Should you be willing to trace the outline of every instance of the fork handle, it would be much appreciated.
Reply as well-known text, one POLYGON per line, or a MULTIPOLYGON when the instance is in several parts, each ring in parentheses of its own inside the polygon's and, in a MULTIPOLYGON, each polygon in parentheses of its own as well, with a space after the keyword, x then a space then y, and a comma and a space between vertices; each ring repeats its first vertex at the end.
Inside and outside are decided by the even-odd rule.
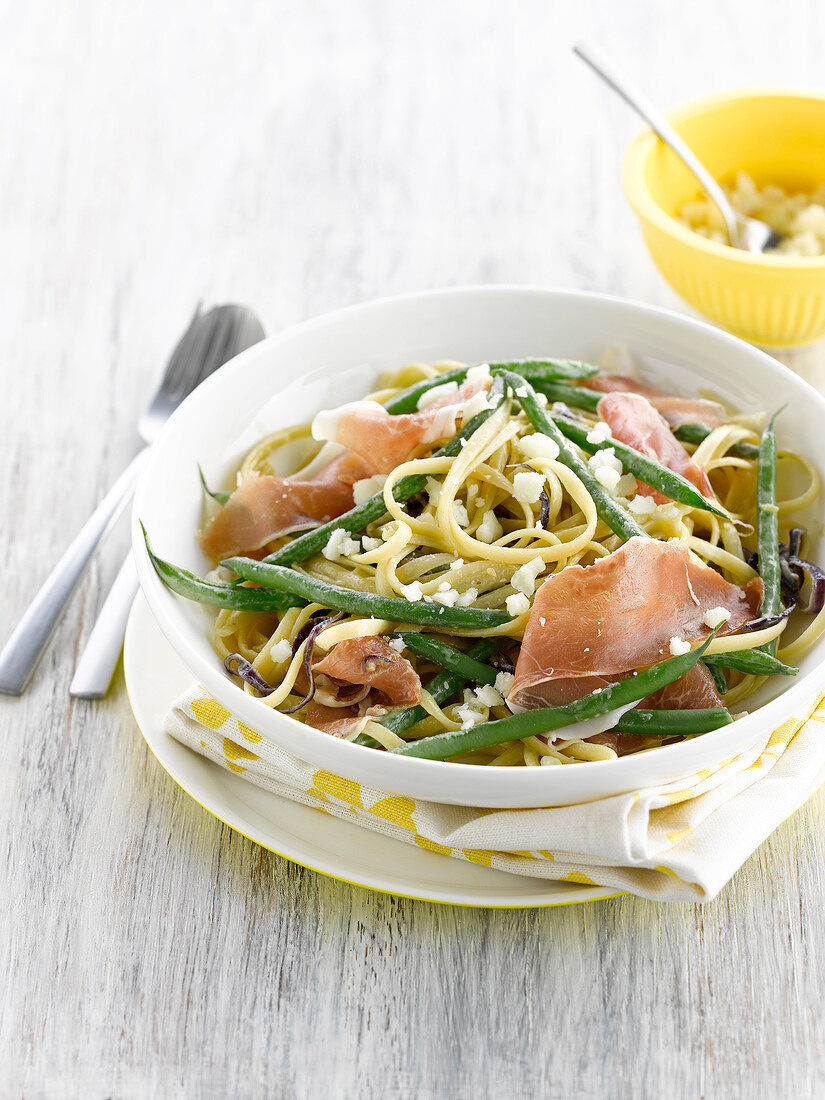
POLYGON ((103 605, 80 659, 69 689, 71 696, 89 699, 100 699, 106 695, 123 643, 128 616, 139 588, 139 580, 132 555, 129 551, 103 605))
POLYGON ((148 455, 148 448, 143 448, 122 473, 60 559, 34 598, 0 654, 0 693, 18 696, 22 694, 77 584, 84 572, 93 552, 109 524, 128 500, 148 455))

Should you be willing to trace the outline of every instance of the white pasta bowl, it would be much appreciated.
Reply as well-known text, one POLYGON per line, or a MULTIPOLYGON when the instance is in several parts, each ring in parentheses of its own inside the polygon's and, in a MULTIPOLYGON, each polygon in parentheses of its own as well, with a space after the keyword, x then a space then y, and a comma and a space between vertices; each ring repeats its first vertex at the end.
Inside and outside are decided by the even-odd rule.
MULTIPOLYGON (((133 545, 142 588, 159 625, 198 683, 249 726, 297 757, 341 776, 397 793, 450 804, 516 808, 580 803, 671 781, 716 764, 757 742, 792 716, 803 716, 825 684, 825 642, 820 641, 806 654, 796 679, 773 678, 748 702, 754 712, 712 733, 651 751, 612 760, 533 768, 491 768, 396 756, 339 740, 276 712, 246 692, 227 676, 209 638, 213 611, 171 593, 156 575, 145 548, 139 523, 143 521, 158 555, 202 575, 209 568, 195 537, 204 517, 197 463, 211 484, 221 484, 247 447, 268 430, 309 419, 317 410, 363 396, 380 371, 410 362, 448 358, 472 362, 545 356, 596 359, 608 345, 629 345, 646 380, 686 396, 710 389, 740 411, 772 410, 787 402, 778 424, 778 441, 807 456, 819 471, 825 470, 825 399, 776 360, 724 332, 697 321, 637 303, 578 292, 514 287, 471 287, 421 293, 377 301, 323 316, 295 327, 244 352, 201 385, 173 415, 154 447, 136 493, 133 517, 133 545)), ((808 521, 812 560, 823 560, 820 502, 808 521)))

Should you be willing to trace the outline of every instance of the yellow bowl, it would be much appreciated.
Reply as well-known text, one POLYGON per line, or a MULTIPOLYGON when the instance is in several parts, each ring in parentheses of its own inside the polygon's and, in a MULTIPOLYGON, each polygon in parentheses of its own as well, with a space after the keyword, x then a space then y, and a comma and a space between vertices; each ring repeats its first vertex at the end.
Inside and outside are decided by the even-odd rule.
MULTIPOLYGON (((755 255, 705 239, 676 221, 677 211, 701 192, 695 178, 649 129, 633 140, 624 157, 622 176, 625 194, 640 222, 644 239, 656 265, 669 283, 690 305, 735 334, 760 345, 787 347, 813 342, 825 336, 825 257, 755 255)), ((760 187, 771 182, 795 191, 811 191, 825 180, 825 96, 778 91, 740 90, 720 94, 687 104, 668 113, 669 120, 717 179, 731 179, 738 169, 746 171, 760 187)))

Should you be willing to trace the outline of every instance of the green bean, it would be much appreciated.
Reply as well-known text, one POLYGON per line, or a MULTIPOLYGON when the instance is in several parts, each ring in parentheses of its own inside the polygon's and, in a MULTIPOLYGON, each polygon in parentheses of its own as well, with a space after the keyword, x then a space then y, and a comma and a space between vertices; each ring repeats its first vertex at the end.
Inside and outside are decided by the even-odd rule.
POLYGON ((579 360, 560 359, 532 360, 528 359, 505 362, 491 362, 489 366, 492 373, 501 373, 512 372, 535 383, 537 381, 558 381, 564 379, 577 380, 591 377, 599 373, 599 367, 579 360))
POLYGON ((299 596, 328 608, 396 621, 453 630, 474 630, 495 628, 511 621, 511 616, 503 610, 449 607, 439 604, 378 595, 335 585, 289 568, 241 557, 232 557, 221 563, 243 579, 299 596))
MULTIPOLYGON (((532 380, 580 379, 590 377, 598 373, 598 367, 584 362, 566 359, 550 359, 546 360, 520 360, 503 363, 489 363, 492 374, 511 371, 532 380)), ((434 388, 450 382, 460 383, 465 379, 470 367, 460 367, 418 382, 391 398, 384 406, 388 412, 397 415, 416 411, 420 399, 423 394, 434 388)))
POLYGON ((232 610, 260 612, 282 610, 292 607, 304 605, 306 601, 297 596, 269 589, 220 584, 206 581, 187 570, 173 565, 154 554, 145 529, 141 523, 150 561, 161 579, 172 591, 189 599, 212 606, 232 610))
MULTIPOLYGON (((779 554, 778 523, 778 511, 776 499, 777 452, 774 422, 777 414, 773 415, 760 440, 757 476, 758 538, 759 570, 764 586, 764 592, 760 610, 761 615, 775 615, 781 608, 781 572, 779 554)), ((764 651, 771 655, 775 654, 777 644, 775 639, 765 644, 764 651)))
POLYGON ((702 657, 717 632, 718 628, 697 649, 669 658, 626 679, 609 685, 573 702, 559 706, 531 710, 464 730, 449 731, 418 740, 391 750, 397 754, 439 760, 536 735, 544 734, 610 712, 647 696, 685 675, 702 657))
POLYGON ((711 731, 732 723, 733 719, 728 710, 721 708, 664 711, 652 710, 642 710, 634 708, 621 716, 613 727, 619 732, 661 737, 682 736, 694 736, 711 731))
MULTIPOLYGON (((414 705, 410 707, 394 710, 378 720, 379 724, 399 735, 427 717, 427 712, 421 705, 414 705)), ((427 690, 436 703, 440 705, 461 690, 467 681, 465 677, 457 673, 445 670, 434 677, 427 686, 427 690)), ((479 662, 485 661, 495 649, 495 643, 489 639, 480 639, 464 656, 479 662)), ((373 748, 383 748, 378 741, 363 733, 354 739, 354 743, 373 748)))
MULTIPOLYGON (((551 401, 564 403, 572 407, 594 412, 605 393, 563 382, 535 380, 533 384, 535 389, 542 393, 551 401)), ((673 433, 679 441, 699 444, 714 430, 707 425, 699 423, 685 423, 672 429, 673 433)), ((727 454, 754 460, 758 455, 758 446, 745 442, 739 442, 729 446, 727 454)))
POLYGON ((715 654, 705 659, 712 672, 714 667, 729 667, 747 674, 772 676, 776 675, 793 676, 797 675, 798 669, 782 662, 762 649, 752 649, 725 653, 715 654))
POLYGON ((573 407, 581 408, 588 411, 595 412, 603 393, 567 383, 548 380, 536 380, 533 384, 535 389, 544 394, 551 402, 561 402, 573 407))
POLYGON ((420 398, 423 394, 434 388, 453 381, 460 384, 466 377, 469 367, 464 366, 443 373, 416 383, 387 401, 384 406, 389 413, 396 415, 415 412, 420 398))
MULTIPOLYGON (((290 565, 303 561, 322 550, 335 530, 342 529, 351 534, 359 534, 371 523, 387 515, 383 492, 376 494, 360 505, 323 525, 296 537, 265 558, 267 564, 290 565)), ((462 442, 470 438, 492 413, 494 409, 486 409, 479 413, 468 422, 454 438, 434 453, 433 457, 455 457, 462 448, 462 442)), ((425 488, 427 477, 423 475, 410 475, 399 480, 393 487, 393 498, 401 504, 425 488)))
POLYGON ((570 446, 555 423, 549 418, 537 400, 536 394, 529 382, 510 372, 503 375, 535 430, 552 438, 559 448, 559 460, 576 474, 591 496, 599 514, 606 524, 618 535, 626 541, 633 537, 647 537, 646 533, 606 490, 595 477, 588 466, 570 446))
MULTIPOLYGON (((700 444, 714 429, 704 424, 698 423, 685 423, 673 428, 673 433, 679 441, 700 444)), ((729 447, 727 453, 732 455, 749 459, 758 458, 759 450, 757 445, 744 442, 738 442, 729 447)))
POLYGON ((221 505, 225 505, 230 498, 231 494, 225 491, 214 491, 210 489, 205 479, 204 472, 198 463, 198 471, 203 491, 211 498, 221 505))
POLYGON ((588 438, 593 429, 565 416, 553 415, 552 420, 566 437, 590 454, 603 449, 611 448, 622 463, 622 467, 640 480, 674 501, 711 512, 724 519, 730 518, 726 512, 708 500, 684 477, 620 441, 610 438, 598 443, 590 442, 588 438))
POLYGON ((712 665, 707 659, 704 663, 713 680, 718 693, 723 696, 727 694, 728 686, 722 666, 712 665))
POLYGON ((471 656, 433 636, 416 632, 402 632, 398 636, 402 638, 406 647, 416 654, 467 680, 490 685, 494 684, 498 671, 491 666, 476 660, 471 656))

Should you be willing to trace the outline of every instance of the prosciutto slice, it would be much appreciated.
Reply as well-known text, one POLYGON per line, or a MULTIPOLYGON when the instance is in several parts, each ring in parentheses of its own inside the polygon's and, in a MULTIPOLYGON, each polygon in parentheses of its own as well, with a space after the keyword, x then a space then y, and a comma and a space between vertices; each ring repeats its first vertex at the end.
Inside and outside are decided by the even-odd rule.
POLYGON ((419 446, 454 437, 457 429, 457 422, 467 401, 489 385, 489 378, 466 382, 456 390, 443 396, 420 411, 408 414, 392 415, 379 403, 371 401, 356 402, 317 414, 312 426, 313 437, 320 440, 333 440, 368 460, 376 472, 386 474, 411 457, 419 446))
POLYGON ((588 389, 605 393, 619 392, 634 393, 650 398, 661 396, 661 392, 631 377, 615 374, 602 374, 587 378, 578 383, 588 389))
MULTIPOLYGON (((538 590, 521 647, 508 703, 515 708, 531 708, 568 702, 670 656, 669 641, 674 637, 693 642, 709 635, 703 618, 710 609, 723 607, 732 614, 719 633, 732 633, 758 614, 763 588, 761 579, 755 578, 743 588, 729 583, 711 567, 693 561, 686 550, 677 544, 644 538, 632 538, 619 550, 587 567, 570 566, 548 578, 538 590)), ((704 699, 707 685, 695 681, 643 705, 671 709, 688 705, 683 701, 701 686, 704 699)))
POLYGON ((723 406, 717 402, 698 398, 691 399, 671 396, 657 396, 649 399, 651 403, 664 418, 672 429, 686 423, 701 423, 713 428, 725 423, 728 417, 723 406))
POLYGON ((409 705, 419 702, 421 695, 421 682, 410 662, 394 650, 383 637, 372 636, 361 638, 347 639, 336 644, 322 660, 313 666, 317 684, 323 683, 325 692, 330 685, 325 684, 327 679, 345 685, 361 685, 373 690, 380 698, 375 700, 395 706, 409 705), (320 681, 321 675, 326 680, 320 681))
POLYGON ((643 709, 660 710, 701 709, 723 707, 724 702, 716 687, 712 675, 700 661, 684 676, 642 700, 638 706, 643 709))
POLYGON ((376 471, 361 456, 347 453, 335 459, 311 480, 303 481, 286 479, 274 476, 252 475, 246 478, 218 513, 210 519, 199 536, 203 552, 214 561, 259 549, 280 535, 323 523, 342 514, 353 506, 353 484, 370 476, 376 471))
POLYGON ((601 375, 583 380, 580 384, 589 389, 605 393, 630 393, 645 397, 664 418, 670 427, 674 428, 686 423, 701 423, 713 428, 725 422, 727 418, 725 408, 719 402, 698 398, 686 398, 668 395, 630 377, 618 375, 601 375))
MULTIPOLYGON (((695 463, 687 451, 676 438, 662 417, 646 398, 638 394, 616 392, 607 394, 598 403, 598 415, 609 427, 614 438, 627 444, 687 479, 708 499, 716 499, 705 470, 695 463)), ((644 484, 639 491, 646 495, 651 495, 660 503, 667 498, 644 484)))

